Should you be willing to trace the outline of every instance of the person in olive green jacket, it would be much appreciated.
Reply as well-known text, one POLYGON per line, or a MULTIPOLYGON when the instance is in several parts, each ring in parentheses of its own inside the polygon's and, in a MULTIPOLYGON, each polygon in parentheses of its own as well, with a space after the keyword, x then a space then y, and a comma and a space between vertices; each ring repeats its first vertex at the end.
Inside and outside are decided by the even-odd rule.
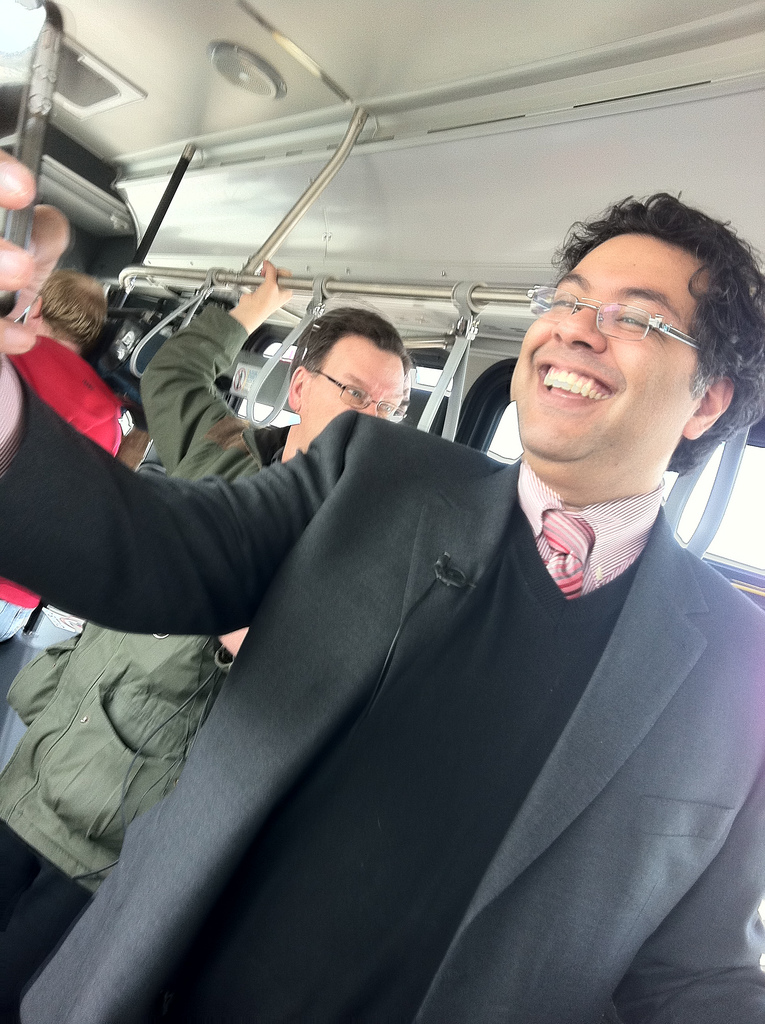
MULTIPOLYGON (((28 727, 0 778, 0 919, 3 911, 3 879, 32 876, 32 882, 22 881, 13 928, 22 946, 34 936, 34 948, 15 973, 29 977, 57 941, 83 903, 117 861, 128 822, 160 800, 175 785, 199 729, 217 696, 245 630, 229 637, 141 635, 115 632, 89 622, 80 636, 46 649, 17 675, 7 699, 28 727), (33 891, 39 865, 40 895, 33 891)), ((403 419, 408 401, 410 360, 395 327, 372 311, 348 307, 326 313, 314 326, 293 363, 288 404, 301 420, 290 428, 255 428, 233 413, 214 383, 230 367, 249 334, 292 295, 278 285, 275 268, 265 263, 265 283, 228 313, 213 304, 164 344, 152 360, 142 379, 142 398, 150 432, 162 464, 172 476, 194 479, 213 474, 229 480, 258 472, 263 466, 303 450, 330 420, 349 408, 395 420, 403 419)))

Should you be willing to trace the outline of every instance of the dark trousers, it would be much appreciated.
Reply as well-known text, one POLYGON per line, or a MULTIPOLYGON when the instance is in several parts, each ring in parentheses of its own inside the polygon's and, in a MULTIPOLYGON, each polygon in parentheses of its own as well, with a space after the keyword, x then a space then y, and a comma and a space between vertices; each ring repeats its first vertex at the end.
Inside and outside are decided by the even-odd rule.
POLYGON ((18 1007, 23 988, 52 951, 92 894, 78 883, 73 881, 25 843, 4 823, 0 823, 0 1024, 15 1024, 18 1020, 18 1007))

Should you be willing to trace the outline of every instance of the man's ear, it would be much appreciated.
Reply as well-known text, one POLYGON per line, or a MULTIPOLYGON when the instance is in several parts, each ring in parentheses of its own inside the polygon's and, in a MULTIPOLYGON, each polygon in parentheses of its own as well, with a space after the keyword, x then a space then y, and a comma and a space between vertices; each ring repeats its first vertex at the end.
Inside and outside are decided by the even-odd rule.
POLYGON ((310 385, 313 376, 302 366, 297 368, 292 376, 288 393, 288 400, 289 406, 296 414, 300 415, 300 409, 303 403, 303 393, 306 385, 310 385))
POLYGON ((728 408, 732 399, 734 391, 734 386, 730 378, 724 377, 712 384, 701 399, 696 410, 687 423, 683 431, 683 437, 693 440, 698 438, 711 427, 728 408))

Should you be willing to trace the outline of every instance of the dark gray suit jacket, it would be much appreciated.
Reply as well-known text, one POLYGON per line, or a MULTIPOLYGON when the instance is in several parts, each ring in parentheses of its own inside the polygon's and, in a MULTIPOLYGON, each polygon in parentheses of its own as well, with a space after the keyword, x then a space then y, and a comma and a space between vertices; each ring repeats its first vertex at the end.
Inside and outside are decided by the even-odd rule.
MULTIPOLYGON (((130 826, 121 861, 23 1002, 24 1024, 130 1024, 148 1021, 152 1005, 271 808, 373 686, 399 622, 433 580, 435 560, 445 551, 472 582, 480 577, 496 552, 516 494, 517 471, 418 432, 349 414, 334 422, 306 455, 232 486, 211 480, 198 485, 134 476, 56 424, 34 404, 23 449, 0 485, 0 569, 67 608, 110 626, 139 631, 220 633, 253 621, 251 631, 173 794, 130 826)), ((765 885, 765 647, 762 614, 715 572, 678 547, 661 516, 648 543, 625 607, 591 682, 490 865, 468 909, 417 1016, 418 1024, 576 1024, 597 1021, 612 992, 623 1021, 696 1024, 765 1022, 765 977, 757 965, 765 944, 756 909, 765 885)), ((439 644, 457 602, 481 599, 471 590, 437 585, 402 632, 392 670, 416 648, 439 644)))

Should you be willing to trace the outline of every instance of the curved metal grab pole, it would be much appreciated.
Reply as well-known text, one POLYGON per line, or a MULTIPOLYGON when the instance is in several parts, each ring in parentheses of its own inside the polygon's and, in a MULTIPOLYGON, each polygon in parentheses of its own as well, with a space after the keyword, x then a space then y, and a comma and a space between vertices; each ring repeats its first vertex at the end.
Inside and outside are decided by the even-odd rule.
POLYGON ((243 273, 250 274, 255 272, 261 265, 264 259, 270 259, 278 249, 294 227, 328 185, 345 162, 368 118, 367 112, 359 106, 354 112, 344 137, 333 155, 319 174, 268 238, 243 266, 243 273))
MULTIPOLYGON (((205 273, 203 283, 208 288, 182 304, 144 337, 131 355, 130 370, 135 376, 142 376, 137 371, 137 357, 145 345, 161 330, 188 309, 190 313, 182 326, 187 325, 199 305, 209 293, 211 284, 232 284, 242 288, 257 287, 264 279, 253 274, 265 259, 270 259, 291 231, 335 176, 345 162, 368 118, 367 112, 360 107, 355 110, 345 134, 336 151, 319 174, 260 248, 249 258, 240 275, 225 271, 212 270, 205 273), (220 277, 232 276, 234 280, 224 282, 220 277)), ((185 149, 161 202, 136 254, 136 258, 144 256, 196 149, 190 145, 185 149)), ((120 287, 125 296, 139 277, 154 277, 149 268, 134 265, 124 269, 119 276, 120 287), (150 273, 138 273, 142 270, 150 273)))

